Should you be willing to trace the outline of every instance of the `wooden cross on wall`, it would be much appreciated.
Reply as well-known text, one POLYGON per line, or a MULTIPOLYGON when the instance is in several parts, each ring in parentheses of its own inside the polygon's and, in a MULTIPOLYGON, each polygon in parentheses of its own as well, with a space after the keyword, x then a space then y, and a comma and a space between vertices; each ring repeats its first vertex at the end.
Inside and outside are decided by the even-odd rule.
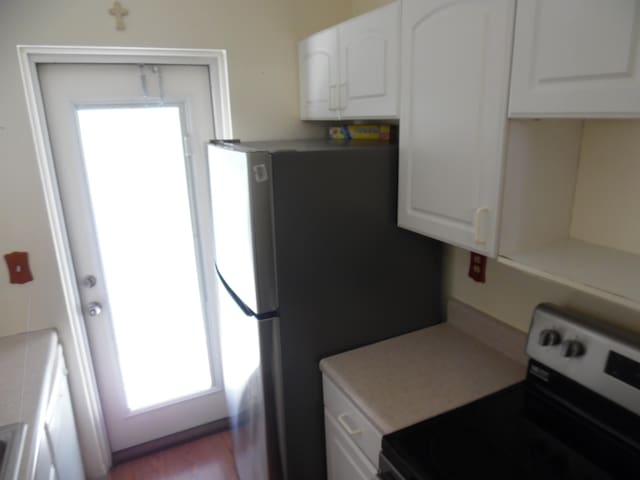
POLYGON ((121 5, 119 1, 115 1, 112 8, 109 11, 110 14, 115 17, 116 21, 116 29, 122 31, 126 28, 124 21, 124 17, 128 15, 129 11, 121 5))

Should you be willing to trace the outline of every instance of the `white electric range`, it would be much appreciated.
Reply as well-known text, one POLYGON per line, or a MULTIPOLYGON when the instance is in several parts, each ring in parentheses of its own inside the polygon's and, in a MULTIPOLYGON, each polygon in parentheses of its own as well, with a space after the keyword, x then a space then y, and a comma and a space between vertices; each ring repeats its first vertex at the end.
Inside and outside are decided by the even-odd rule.
POLYGON ((527 345, 527 352, 530 358, 526 380, 468 404, 383 437, 379 476, 386 480, 465 480, 473 478, 503 480, 586 480, 633 479, 640 478, 640 341, 631 334, 608 329, 544 303, 535 309, 527 345))

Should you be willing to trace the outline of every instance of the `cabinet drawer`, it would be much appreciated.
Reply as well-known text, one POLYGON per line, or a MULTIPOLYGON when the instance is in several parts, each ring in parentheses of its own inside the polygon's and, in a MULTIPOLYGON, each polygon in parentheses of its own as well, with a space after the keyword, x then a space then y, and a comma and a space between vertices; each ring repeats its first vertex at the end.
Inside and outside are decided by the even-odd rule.
POLYGON ((325 408, 326 453, 327 455, 327 474, 328 480, 372 480, 376 479, 377 470, 376 465, 367 458, 363 454, 344 431, 344 429, 332 415, 325 408))
POLYGON ((378 458, 381 447, 382 434, 360 411, 351 400, 350 400, 329 380, 323 376, 323 392, 325 408, 327 412, 335 418, 341 431, 356 444, 370 461, 377 466, 378 458))

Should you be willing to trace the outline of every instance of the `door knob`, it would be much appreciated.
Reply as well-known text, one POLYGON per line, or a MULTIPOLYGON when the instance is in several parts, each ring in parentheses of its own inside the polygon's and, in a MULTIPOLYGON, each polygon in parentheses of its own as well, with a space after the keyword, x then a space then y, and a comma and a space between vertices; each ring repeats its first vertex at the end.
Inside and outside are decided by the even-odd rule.
POLYGON ((99 316, 102 311, 102 306, 100 303, 96 302, 92 302, 88 304, 87 309, 88 314, 93 317, 94 316, 99 316))

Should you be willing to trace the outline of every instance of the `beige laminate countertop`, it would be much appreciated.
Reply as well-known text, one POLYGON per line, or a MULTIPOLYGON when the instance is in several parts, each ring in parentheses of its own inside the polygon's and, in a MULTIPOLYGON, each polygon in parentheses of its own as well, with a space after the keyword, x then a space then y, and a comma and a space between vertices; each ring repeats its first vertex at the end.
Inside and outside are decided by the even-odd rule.
POLYGON ((10 336, 0 338, 0 426, 19 422, 27 424, 27 429, 19 477, 21 479, 31 478, 34 466, 39 432, 37 427, 44 422, 44 410, 54 377, 58 339, 55 330, 43 330, 10 336))
MULTIPOLYGON (((460 324, 444 323, 324 359, 320 363, 321 371, 351 399, 383 434, 392 432, 475 400, 523 380, 526 372, 526 364, 515 360, 461 329, 460 324)), ((516 343, 522 342, 516 336, 516 343)))

